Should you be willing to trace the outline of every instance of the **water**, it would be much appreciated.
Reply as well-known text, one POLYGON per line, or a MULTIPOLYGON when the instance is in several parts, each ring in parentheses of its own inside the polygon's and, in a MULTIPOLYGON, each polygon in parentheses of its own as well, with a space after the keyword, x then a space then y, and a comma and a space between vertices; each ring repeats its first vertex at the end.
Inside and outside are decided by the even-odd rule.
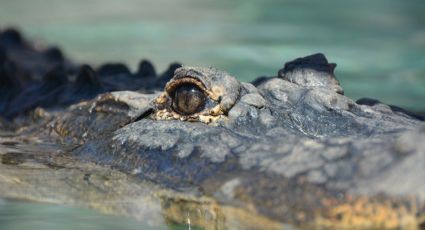
POLYGON ((55 205, 23 202, 0 200, 0 229, 5 230, 23 229, 42 230, 55 229, 72 230, 76 229, 93 230, 104 230, 127 229, 129 230, 152 229, 134 220, 121 217, 102 215, 90 210, 67 207, 55 205))
POLYGON ((249 81, 261 75, 275 75, 285 62, 294 58, 318 52, 324 52, 330 61, 338 63, 336 73, 344 88, 347 95, 355 99, 366 96, 418 111, 425 111, 425 25, 425 2, 421 0, 377 0, 373 1, 363 0, 349 1, 329 0, 316 1, 300 0, 265 0, 261 1, 245 0, 227 1, 223 0, 207 1, 186 0, 178 1, 169 0, 149 1, 126 0, 122 1, 106 0, 77 0, 73 1, 61 0, 39 0, 35 1, 17 0, 0 0, 0 21, 2 25, 17 25, 32 37, 61 46, 69 56, 80 62, 88 62, 95 65, 109 61, 122 61, 128 64, 134 69, 141 58, 149 58, 162 72, 170 62, 178 61, 188 65, 214 66, 228 71, 242 80, 249 81))
MULTIPOLYGON (((0 199, 0 230, 17 230, 21 229, 42 230, 55 230, 59 229, 64 230, 115 230, 119 229, 128 230, 153 230, 164 229, 181 230, 188 229, 190 226, 182 225, 172 225, 160 227, 153 227, 132 219, 124 217, 101 214, 91 210, 57 205, 36 203, 31 203, 19 201, 12 201, 0 199)), ((191 227, 191 229, 195 230, 199 229, 191 227)))
MULTIPOLYGON (((63 48, 68 56, 79 62, 87 62, 95 65, 111 61, 123 61, 134 69, 142 58, 151 59, 161 72, 170 63, 176 61, 189 65, 214 66, 227 71, 244 81, 249 81, 261 75, 273 76, 285 61, 322 51, 330 61, 338 63, 336 73, 347 95, 355 99, 366 96, 418 111, 425 111, 425 13, 425 0, 358 0, 354 1, 326 0, 317 1, 297 0, 264 0, 260 1, 246 0, 222 0, 208 1, 186 0, 179 1, 169 0, 146 1, 130 0, 33 0, 0 0, 0 26, 15 25, 40 43, 55 44, 63 48)), ((104 215, 88 210, 61 206, 0 200, 0 229, 150 229, 142 223, 127 218, 104 215)), ((173 229, 187 229, 187 226, 164 226, 173 229)))

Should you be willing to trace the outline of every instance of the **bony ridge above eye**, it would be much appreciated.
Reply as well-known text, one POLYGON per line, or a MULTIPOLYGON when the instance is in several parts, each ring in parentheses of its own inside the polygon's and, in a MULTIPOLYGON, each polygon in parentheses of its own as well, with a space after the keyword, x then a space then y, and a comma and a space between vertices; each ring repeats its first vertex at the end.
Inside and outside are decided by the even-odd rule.
POLYGON ((154 110, 151 117, 156 120, 177 120, 194 122, 197 121, 209 124, 217 121, 226 119, 227 113, 233 106, 239 98, 241 90, 241 83, 232 76, 223 71, 218 70, 214 68, 194 67, 185 66, 177 69, 174 74, 173 78, 165 85, 164 92, 157 96, 152 103, 154 110))
POLYGON ((172 95, 172 107, 174 111, 180 114, 185 115, 191 115, 199 112, 203 110, 205 106, 206 100, 206 96, 204 92, 200 88, 194 84, 182 84, 175 89, 172 95))

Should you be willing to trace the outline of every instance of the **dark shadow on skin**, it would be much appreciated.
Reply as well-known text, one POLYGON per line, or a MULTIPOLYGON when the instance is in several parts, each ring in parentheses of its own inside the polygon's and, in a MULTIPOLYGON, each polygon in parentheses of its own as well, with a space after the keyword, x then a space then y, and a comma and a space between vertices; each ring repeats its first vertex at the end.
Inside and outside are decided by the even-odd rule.
POLYGON ((147 60, 142 60, 137 71, 133 74, 126 65, 121 63, 108 63, 101 66, 96 70, 87 65, 78 66, 69 62, 62 52, 58 47, 49 47, 44 50, 35 49, 31 43, 24 39, 18 30, 12 28, 0 31, 0 116, 9 119, 26 113, 38 107, 47 108, 70 105, 83 100, 91 99, 102 93, 114 91, 130 90, 148 92, 155 90, 161 90, 172 77, 176 69, 182 66, 178 63, 172 63, 163 74, 157 74, 153 65, 147 60))
POLYGON ((286 72, 290 72, 295 70, 296 69, 306 69, 306 68, 315 70, 318 72, 322 72, 329 73, 333 74, 335 67, 336 69, 336 64, 334 63, 328 63, 328 61, 325 56, 321 53, 317 53, 306 57, 298 58, 290 62, 285 63, 284 68, 280 70, 278 74, 279 76, 283 76, 286 72))
POLYGON ((275 77, 271 77, 261 76, 257 78, 250 82, 252 84, 257 87, 258 86, 267 81, 275 77))
MULTIPOLYGON (((413 118, 417 119, 421 121, 425 121, 425 116, 420 114, 409 111, 406 110, 397 106, 392 105, 388 105, 393 112, 403 113, 413 118)), ((369 98, 361 98, 356 101, 357 104, 364 105, 373 106, 377 104, 384 104, 378 100, 369 98)))

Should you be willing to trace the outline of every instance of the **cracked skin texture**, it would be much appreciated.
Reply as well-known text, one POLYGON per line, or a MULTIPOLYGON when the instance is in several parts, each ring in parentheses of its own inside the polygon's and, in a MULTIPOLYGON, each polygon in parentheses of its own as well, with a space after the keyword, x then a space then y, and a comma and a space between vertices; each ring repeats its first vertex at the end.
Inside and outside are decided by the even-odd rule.
MULTIPOLYGON (((105 212, 130 216, 141 219, 150 218, 154 223, 167 222, 186 223, 187 212, 193 217, 192 224, 209 229, 281 229, 286 226, 313 228, 403 228, 418 229, 424 226, 425 199, 425 130, 422 118, 405 111, 380 103, 363 100, 357 103, 346 97, 333 72, 335 65, 328 62, 322 53, 290 61, 279 71, 277 76, 248 83, 240 82, 225 72, 217 69, 184 66, 177 69, 162 91, 147 91, 146 87, 142 90, 103 92, 94 98, 53 109, 48 106, 33 113, 32 117, 22 116, 14 122, 15 129, 1 137, 0 191, 3 197, 26 199, 91 207, 105 212), (208 101, 202 109, 195 114, 183 115, 173 110, 174 90, 183 84, 195 84, 206 96, 208 101), (25 148, 25 143, 31 143, 31 149, 37 149, 38 154, 25 148)), ((102 81, 95 78, 100 72, 85 68, 92 82, 102 81)), ((162 82, 150 79, 152 90, 162 82)), ((113 85, 113 76, 107 84, 113 85)))

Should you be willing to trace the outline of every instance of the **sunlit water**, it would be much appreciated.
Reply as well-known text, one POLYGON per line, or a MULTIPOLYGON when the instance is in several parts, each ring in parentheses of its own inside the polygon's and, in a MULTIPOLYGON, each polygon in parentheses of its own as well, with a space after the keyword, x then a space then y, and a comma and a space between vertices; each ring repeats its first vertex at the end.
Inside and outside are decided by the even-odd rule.
MULTIPOLYGON (((189 0, 178 1, 170 0, 147 1, 127 0, 72 0, 39 0, 35 1, 19 0, 0 0, 0 26, 16 25, 32 38, 47 44, 56 44, 63 48, 68 56, 79 62, 87 62, 97 65, 104 62, 115 61, 125 62, 134 70, 141 59, 146 58, 152 60, 159 71, 163 71, 169 63, 176 61, 189 65, 214 66, 229 72, 241 80, 248 81, 262 75, 271 76, 288 60, 322 51, 329 60, 338 64, 336 73, 347 95, 355 99, 365 96, 418 111, 425 111, 425 13, 425 0, 358 0, 354 1, 326 0, 317 1, 297 0, 274 1, 226 0, 205 1, 189 0)), ((59 206, 0 201, 0 229, 99 229, 145 229, 141 223, 123 218, 106 216, 91 211, 59 206)))

